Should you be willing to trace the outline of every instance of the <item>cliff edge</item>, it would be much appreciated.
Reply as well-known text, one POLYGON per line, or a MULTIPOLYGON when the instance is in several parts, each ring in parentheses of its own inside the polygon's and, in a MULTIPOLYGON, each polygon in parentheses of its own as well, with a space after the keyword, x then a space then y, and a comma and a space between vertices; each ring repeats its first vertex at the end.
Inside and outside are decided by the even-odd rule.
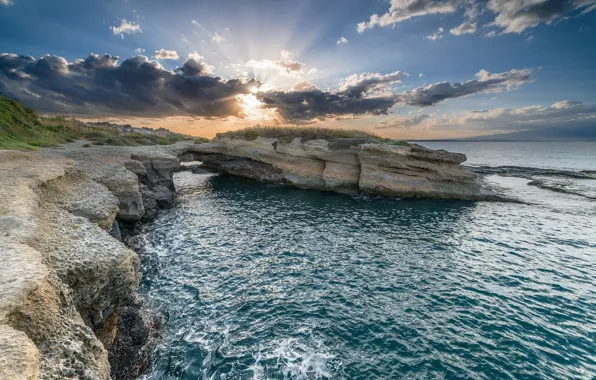
POLYGON ((0 151, 0 288, 0 379, 128 379, 136 377, 147 364, 139 357, 151 336, 152 317, 143 311, 142 302, 137 293, 140 278, 138 255, 121 243, 120 228, 124 225, 133 226, 142 220, 153 217, 160 206, 165 207, 173 201, 172 172, 180 166, 177 157, 152 149, 128 147, 82 148, 83 141, 64 149, 46 150, 38 152, 0 151), (135 340, 128 338, 132 331, 144 333, 135 340))

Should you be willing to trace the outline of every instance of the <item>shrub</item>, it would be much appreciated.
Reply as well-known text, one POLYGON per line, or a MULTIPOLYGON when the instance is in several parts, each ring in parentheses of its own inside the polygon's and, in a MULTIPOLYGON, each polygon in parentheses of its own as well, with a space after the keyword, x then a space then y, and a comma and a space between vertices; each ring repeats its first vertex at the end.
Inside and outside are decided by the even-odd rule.
POLYGON ((197 137, 195 138, 194 139, 194 143, 197 144, 207 143, 211 140, 204 137, 197 137))
POLYGON ((109 137, 111 138, 108 138, 104 141, 106 145, 123 146, 127 145, 119 138, 109 137))
POLYGON ((85 138, 92 140, 98 139, 102 139, 107 137, 107 133, 106 132, 96 131, 92 131, 94 132, 89 132, 85 134, 84 135, 85 138))
POLYGON ((256 126, 234 131, 217 134, 217 138, 240 138, 253 141, 258 137, 271 138, 276 138, 283 143, 289 143, 296 138, 300 138, 303 143, 312 140, 322 139, 330 142, 329 146, 331 150, 346 149, 358 145, 366 143, 380 143, 404 146, 410 146, 407 142, 383 138, 371 133, 365 131, 352 129, 353 130, 310 127, 264 127, 256 124, 256 126))
POLYGON ((87 143, 88 144, 85 144, 82 146, 87 148, 92 146, 91 145, 87 143))

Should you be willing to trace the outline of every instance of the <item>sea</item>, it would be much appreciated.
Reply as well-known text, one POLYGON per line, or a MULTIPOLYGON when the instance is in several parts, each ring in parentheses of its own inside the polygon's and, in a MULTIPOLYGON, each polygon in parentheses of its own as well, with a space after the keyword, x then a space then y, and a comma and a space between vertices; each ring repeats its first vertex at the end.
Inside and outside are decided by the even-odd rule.
POLYGON ((388 198, 304 190, 223 175, 181 172, 174 175, 178 194, 176 206, 163 212, 131 242, 142 256, 142 293, 163 319, 163 326, 152 364, 144 379, 579 379, 596 379, 596 142, 420 142, 427 147, 465 153, 469 167, 480 174, 484 185, 522 202, 514 203, 388 198))

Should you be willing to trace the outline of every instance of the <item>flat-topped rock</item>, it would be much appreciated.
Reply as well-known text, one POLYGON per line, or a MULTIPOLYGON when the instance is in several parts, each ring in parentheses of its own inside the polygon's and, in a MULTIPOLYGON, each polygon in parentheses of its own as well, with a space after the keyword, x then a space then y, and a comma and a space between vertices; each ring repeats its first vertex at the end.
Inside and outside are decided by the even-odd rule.
POLYGON ((303 142, 300 138, 294 138, 289 142, 274 138, 257 137, 252 140, 224 136, 213 139, 210 143, 190 146, 178 154, 191 154, 205 166, 230 174, 252 178, 265 182, 282 182, 298 187, 349 193, 364 193, 398 197, 442 198, 472 200, 499 200, 498 195, 482 190, 475 174, 461 165, 467 159, 464 154, 429 149, 419 145, 364 138, 338 138, 331 141, 320 139, 303 142))

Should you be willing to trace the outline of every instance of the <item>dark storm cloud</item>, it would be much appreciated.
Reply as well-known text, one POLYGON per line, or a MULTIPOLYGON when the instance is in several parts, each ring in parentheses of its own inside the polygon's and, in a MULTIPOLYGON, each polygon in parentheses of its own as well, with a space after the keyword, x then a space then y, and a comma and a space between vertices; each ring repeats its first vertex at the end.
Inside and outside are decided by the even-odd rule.
MULTIPOLYGON (((70 62, 61 57, 47 55, 38 59, 12 54, 0 54, 0 90, 23 101, 41 112, 67 112, 73 114, 92 116, 133 116, 156 117, 184 115, 213 118, 244 117, 243 107, 237 96, 250 94, 261 85, 256 79, 224 79, 209 74, 213 68, 195 55, 174 71, 165 70, 159 62, 150 60, 144 56, 136 56, 120 61, 116 56, 92 54, 88 57, 70 62)), ((255 93, 265 109, 276 109, 282 119, 288 122, 306 122, 317 119, 366 114, 379 115, 388 113, 389 109, 398 104, 425 107, 449 99, 481 93, 511 90, 530 80, 531 70, 513 70, 502 73, 492 74, 484 70, 476 74, 477 78, 463 83, 438 83, 397 94, 390 89, 408 75, 398 71, 389 74, 367 73, 346 78, 338 90, 323 90, 307 83, 302 83, 288 91, 275 90, 255 93)))
POLYGON ((258 99, 263 102, 265 108, 276 108, 280 115, 285 120, 290 121, 303 122, 315 119, 323 119, 327 117, 333 117, 345 115, 380 114, 386 114, 391 107, 395 104, 394 96, 376 97, 371 98, 353 97, 348 93, 340 91, 336 92, 326 91, 318 89, 308 89, 303 91, 271 91, 257 94, 258 99))
POLYGON ((463 83, 454 83, 444 82, 438 83, 397 94, 387 93, 388 86, 400 81, 406 74, 397 72, 385 75, 368 73, 347 78, 338 91, 328 91, 302 86, 303 90, 297 89, 290 91, 272 91, 256 94, 263 103, 265 108, 276 108, 284 120, 304 121, 349 115, 357 115, 370 114, 376 115, 387 114, 390 108, 398 104, 422 107, 434 105, 448 99, 462 97, 481 93, 498 92, 512 90, 527 82, 531 81, 531 69, 525 69, 493 74, 483 70, 476 74, 477 78, 463 83), (381 96, 369 96, 370 92, 375 94, 381 90, 381 96))
POLYGON ((188 114, 193 116, 212 117, 243 116, 242 108, 236 99, 237 95, 247 94, 260 83, 255 80, 224 79, 207 75, 208 67, 204 62, 193 59, 187 60, 182 67, 174 71, 166 70, 157 62, 142 56, 127 58, 118 65, 118 57, 107 55, 101 56, 93 54, 85 59, 76 60, 70 63, 61 57, 47 55, 38 59, 12 54, 0 54, 0 88, 42 112, 68 112, 77 114, 96 115, 164 116, 188 114))

